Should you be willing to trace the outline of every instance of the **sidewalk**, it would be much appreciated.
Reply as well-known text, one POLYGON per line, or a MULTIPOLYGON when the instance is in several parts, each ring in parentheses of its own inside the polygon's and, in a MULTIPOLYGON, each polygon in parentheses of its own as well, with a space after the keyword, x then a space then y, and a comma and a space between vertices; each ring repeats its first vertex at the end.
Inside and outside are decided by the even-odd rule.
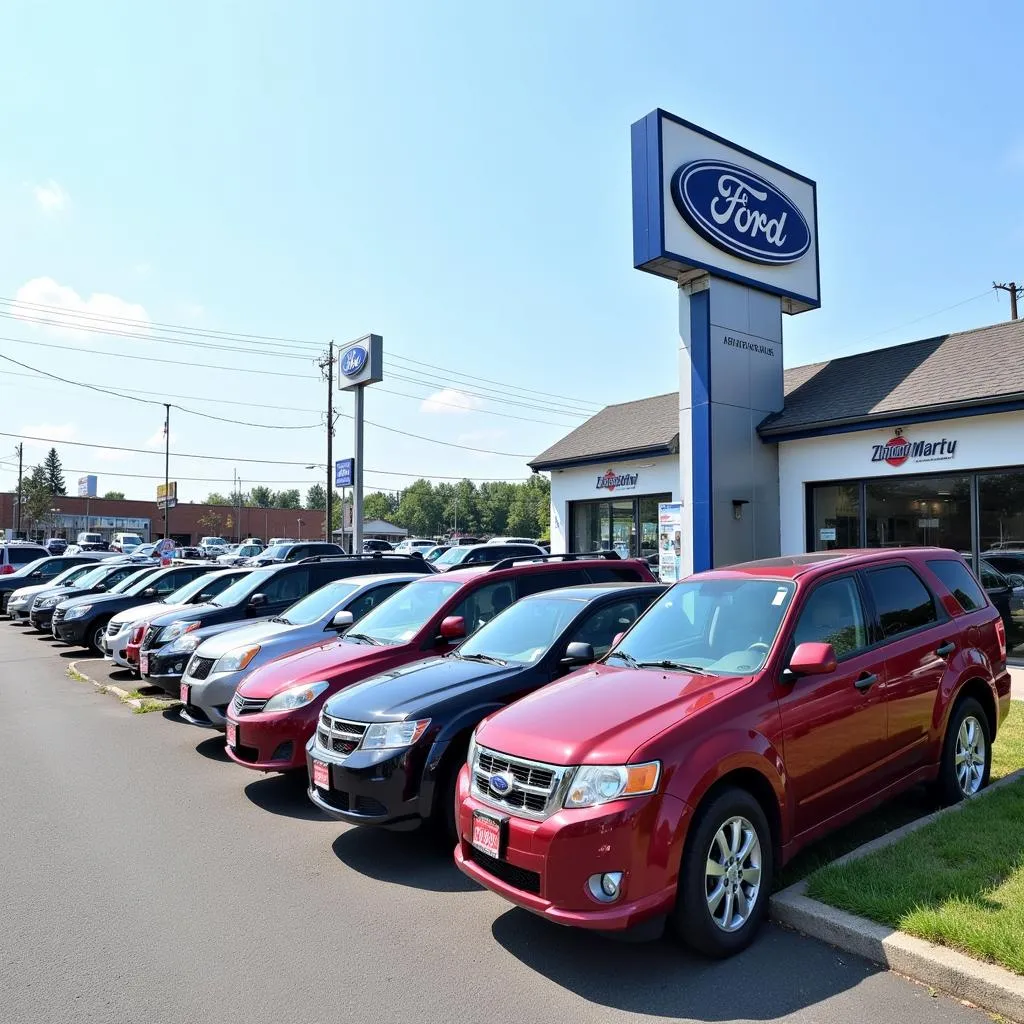
POLYGON ((1011 697, 1017 700, 1024 701, 1024 668, 1016 668, 1012 667, 1009 669, 1012 681, 1011 690, 1011 697))

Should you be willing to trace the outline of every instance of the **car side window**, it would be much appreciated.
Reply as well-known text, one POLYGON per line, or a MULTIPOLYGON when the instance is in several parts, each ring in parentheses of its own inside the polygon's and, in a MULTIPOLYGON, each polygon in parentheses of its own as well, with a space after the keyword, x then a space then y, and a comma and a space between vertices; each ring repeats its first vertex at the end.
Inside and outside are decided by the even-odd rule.
POLYGON ((635 622, 643 609, 640 601, 634 598, 611 603, 590 612, 569 638, 569 643, 576 642, 587 643, 592 646, 597 657, 601 657, 608 652, 616 635, 625 631, 635 622))
POLYGON ((466 635, 471 635, 482 625, 492 619, 515 600, 512 580, 506 580, 480 586, 461 601, 449 614, 462 617, 465 621, 466 635))
POLYGON ((285 557, 285 561, 297 561, 308 556, 309 553, 307 545, 298 545, 291 548, 287 553, 285 557))
POLYGON ((153 584, 153 588, 158 596, 164 596, 171 593, 184 583, 186 579, 183 574, 175 572, 167 574, 153 584))
POLYGON ((868 646, 868 634, 865 615, 856 582, 852 576, 820 583, 810 594, 800 614, 793 636, 793 646, 808 642, 829 643, 832 647, 838 659, 847 657, 868 646))
POLYGON ((289 602, 295 601, 309 593, 310 575, 308 568, 303 568, 290 571, 278 573, 259 591, 266 596, 268 603, 289 602))
POLYGON ((872 596, 883 636, 888 639, 938 622, 938 614, 933 596, 918 576, 909 566, 897 565, 865 572, 867 584, 872 596))
POLYGON ((980 586, 966 565, 962 562, 951 559, 937 559, 927 561, 928 567, 939 579, 966 612, 973 611, 985 606, 986 601, 980 586))
POLYGON ((995 589, 1006 589, 1009 585, 1004 576, 990 565, 982 561, 980 568, 981 581, 983 586, 988 590, 995 589))
POLYGON ((641 579, 639 572, 634 568, 622 566, 618 567, 608 565, 591 567, 586 570, 592 582, 635 582, 641 579))
POLYGON ((538 572, 530 572, 518 577, 517 582, 519 598, 540 592, 565 587, 582 585, 588 582, 585 573, 580 570, 561 569, 538 572))
POLYGON ((352 613, 354 621, 357 621, 373 608, 380 604, 397 591, 402 588, 403 584, 397 583, 379 586, 360 596, 348 606, 347 610, 352 613))

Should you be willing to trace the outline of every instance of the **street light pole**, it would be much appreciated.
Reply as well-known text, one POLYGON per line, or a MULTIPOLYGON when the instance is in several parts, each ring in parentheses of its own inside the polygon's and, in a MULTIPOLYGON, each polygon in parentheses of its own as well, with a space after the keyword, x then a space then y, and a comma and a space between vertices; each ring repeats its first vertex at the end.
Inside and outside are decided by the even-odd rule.
POLYGON ((165 478, 164 501, 164 540, 170 536, 169 523, 170 500, 169 491, 169 417, 170 403, 165 403, 165 423, 164 427, 165 445, 165 478))

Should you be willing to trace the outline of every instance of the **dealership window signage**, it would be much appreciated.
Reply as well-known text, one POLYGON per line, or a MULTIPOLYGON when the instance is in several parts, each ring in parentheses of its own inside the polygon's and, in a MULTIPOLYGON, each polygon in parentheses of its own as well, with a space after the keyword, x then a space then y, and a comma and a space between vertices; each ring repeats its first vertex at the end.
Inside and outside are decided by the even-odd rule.
POLYGON ((610 492, 623 491, 633 491, 637 489, 640 476, 638 473, 616 473, 614 469, 609 469, 604 473, 598 476, 595 485, 597 490, 606 490, 610 492))
POLYGON ((904 436, 902 428, 897 428, 891 438, 884 443, 872 445, 871 461, 875 463, 884 463, 896 469, 909 461, 918 462, 927 462, 948 461, 955 458, 958 440, 945 437, 912 440, 904 436))
POLYGON ((706 272, 781 296, 784 312, 797 313, 820 306, 815 182, 658 108, 632 126, 634 267, 670 279, 706 272))

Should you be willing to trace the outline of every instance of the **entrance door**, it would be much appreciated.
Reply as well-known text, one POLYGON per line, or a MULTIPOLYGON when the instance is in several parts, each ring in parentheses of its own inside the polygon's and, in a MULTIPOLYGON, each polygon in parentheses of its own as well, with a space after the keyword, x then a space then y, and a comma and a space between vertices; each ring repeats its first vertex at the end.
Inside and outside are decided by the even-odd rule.
POLYGON ((866 486, 867 547, 900 547, 920 545, 948 547, 962 552, 972 551, 970 481, 969 475, 908 477, 869 481, 866 486))
POLYGON ((611 548, 622 558, 635 557, 638 553, 635 516, 635 505, 633 500, 627 501, 616 501, 611 503, 611 548))

